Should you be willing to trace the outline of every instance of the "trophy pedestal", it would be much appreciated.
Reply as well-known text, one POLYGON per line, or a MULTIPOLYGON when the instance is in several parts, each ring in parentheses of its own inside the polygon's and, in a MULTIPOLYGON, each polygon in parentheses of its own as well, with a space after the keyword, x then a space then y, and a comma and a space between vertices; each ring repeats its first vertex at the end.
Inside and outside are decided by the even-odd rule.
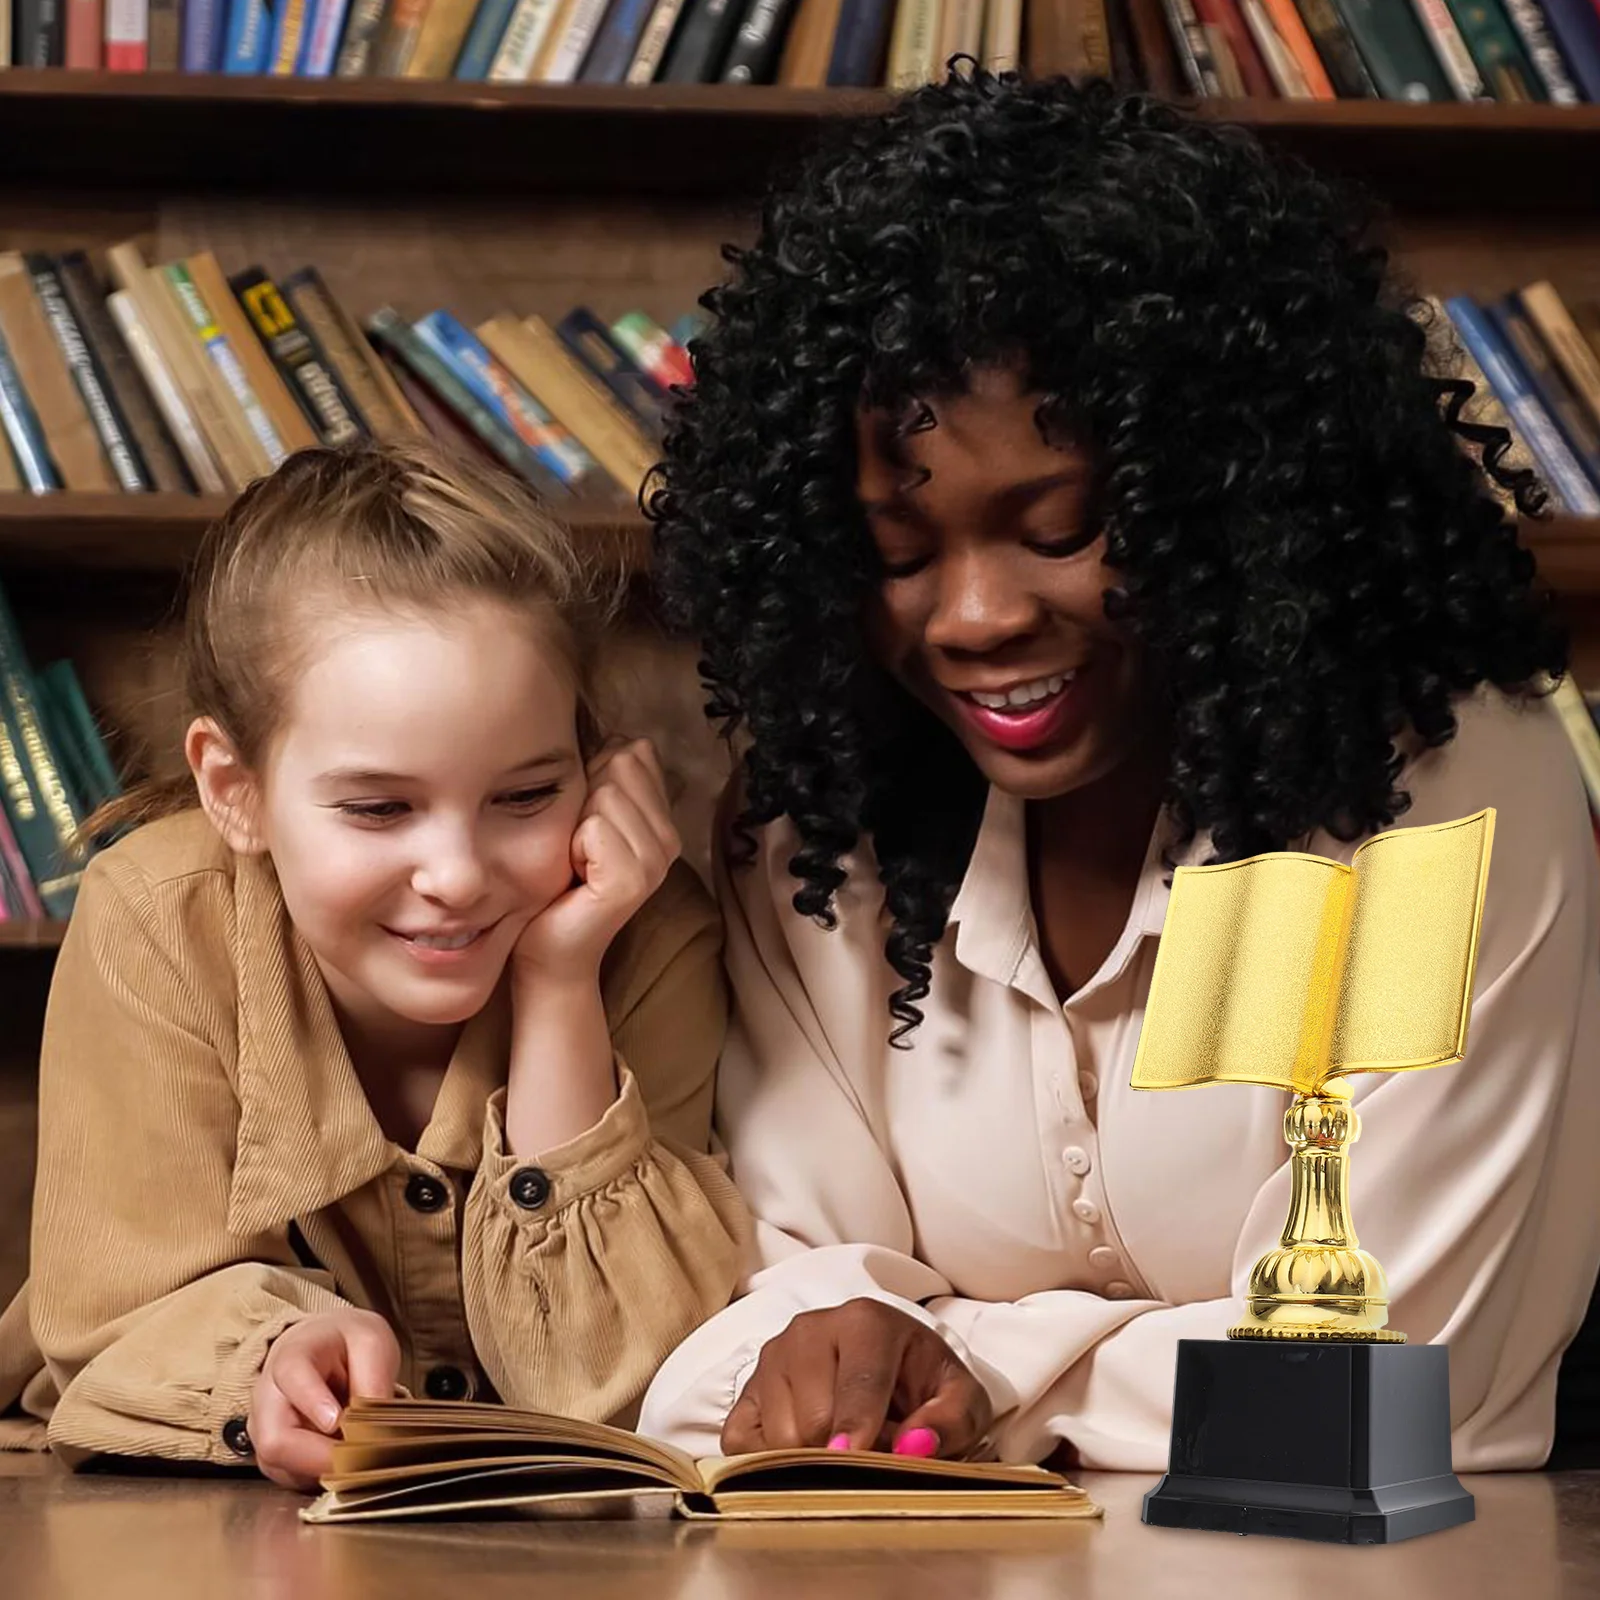
POLYGON ((1396 1542, 1473 1520, 1474 1502, 1451 1468, 1447 1349, 1443 1347, 1367 1342, 1243 1339, 1179 1342, 1169 1471, 1145 1499, 1142 1520, 1147 1524, 1360 1544, 1396 1542))

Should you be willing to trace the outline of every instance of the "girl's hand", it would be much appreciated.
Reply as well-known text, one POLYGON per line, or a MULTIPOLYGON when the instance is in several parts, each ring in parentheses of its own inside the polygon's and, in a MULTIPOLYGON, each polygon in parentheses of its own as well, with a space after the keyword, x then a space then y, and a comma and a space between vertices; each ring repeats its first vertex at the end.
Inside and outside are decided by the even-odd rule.
POLYGON ((612 939, 662 882, 682 847, 670 813, 662 769, 650 741, 610 741, 588 765, 589 794, 570 848, 576 883, 530 922, 512 951, 516 979, 593 982, 612 939))
POLYGON ((253 1390, 247 1425, 257 1463, 268 1479, 287 1487, 312 1492, 331 1463, 333 1438, 338 1432, 342 1408, 351 1398, 392 1398, 400 1362, 400 1350, 394 1334, 382 1316, 353 1308, 311 1316, 291 1326, 273 1341, 253 1390))
POLYGON ((891 1449, 907 1454, 960 1457, 985 1435, 993 1418, 990 1401, 982 1385, 937 1333, 901 1310, 865 1297, 834 1308, 802 1313, 763 1347, 757 1366, 723 1425, 720 1445, 726 1455, 796 1447, 891 1449))

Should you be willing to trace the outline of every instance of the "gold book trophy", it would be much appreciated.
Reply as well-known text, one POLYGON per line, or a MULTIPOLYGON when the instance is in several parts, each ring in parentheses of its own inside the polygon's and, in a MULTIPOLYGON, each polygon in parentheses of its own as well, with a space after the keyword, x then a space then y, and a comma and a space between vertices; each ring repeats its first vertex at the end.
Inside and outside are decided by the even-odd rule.
POLYGON ((1292 851, 1175 872, 1133 1074, 1135 1089, 1176 1089, 1222 1082, 1258 1084, 1293 1092, 1283 1127, 1291 1152, 1291 1200, 1282 1237, 1251 1271, 1243 1316, 1223 1341, 1180 1341, 1170 1471, 1144 1505, 1146 1522, 1357 1542, 1387 1542, 1470 1520, 1473 1503, 1450 1471, 1447 1354, 1441 1346, 1403 1348, 1405 1333, 1387 1328, 1387 1285, 1381 1265, 1358 1245, 1349 1202, 1350 1149, 1361 1131, 1348 1080, 1356 1073, 1414 1070, 1457 1062, 1464 1056, 1495 818, 1487 809, 1457 822, 1383 832, 1356 849, 1351 865, 1292 851))

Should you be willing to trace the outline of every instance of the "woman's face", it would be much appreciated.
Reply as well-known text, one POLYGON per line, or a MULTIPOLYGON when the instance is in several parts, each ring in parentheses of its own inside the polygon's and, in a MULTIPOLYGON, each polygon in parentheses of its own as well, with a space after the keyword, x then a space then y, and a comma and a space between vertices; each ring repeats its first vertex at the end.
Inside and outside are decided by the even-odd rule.
POLYGON ((1033 800, 1058 796, 1105 778, 1139 745, 1148 725, 1140 657, 1132 638, 1105 618, 1103 594, 1117 579, 1104 562, 1104 540, 1092 517, 1090 461, 1081 451, 1047 444, 1035 423, 1041 395, 1024 392, 1015 372, 986 368, 963 394, 927 405, 934 425, 896 437, 894 417, 865 411, 858 420, 858 490, 885 574, 868 610, 867 627, 874 654, 903 685, 955 731, 987 779, 1004 790, 1033 800))

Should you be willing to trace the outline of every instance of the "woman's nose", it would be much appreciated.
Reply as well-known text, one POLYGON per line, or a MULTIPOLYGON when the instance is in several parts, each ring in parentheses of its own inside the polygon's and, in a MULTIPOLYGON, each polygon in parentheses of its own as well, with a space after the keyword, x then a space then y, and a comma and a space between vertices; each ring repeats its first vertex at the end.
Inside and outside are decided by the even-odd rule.
POLYGON ((925 643, 930 647, 970 654, 985 654, 1038 628, 1039 600, 1017 577, 1013 565, 1001 551, 976 550, 950 556, 940 563, 938 596, 925 628, 925 643))

